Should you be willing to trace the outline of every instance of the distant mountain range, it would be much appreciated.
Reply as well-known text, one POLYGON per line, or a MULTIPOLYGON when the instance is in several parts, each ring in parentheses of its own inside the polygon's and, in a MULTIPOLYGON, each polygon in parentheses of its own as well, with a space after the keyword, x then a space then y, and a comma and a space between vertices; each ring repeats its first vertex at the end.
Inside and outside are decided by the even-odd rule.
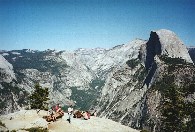
MULTIPOLYGON (((29 104, 28 98, 34 89, 35 83, 40 83, 41 86, 49 88, 50 106, 59 103, 66 107, 71 104, 77 109, 85 110, 90 109, 97 109, 100 117, 106 117, 134 128, 145 129, 152 131, 160 131, 167 127, 161 126, 164 122, 163 114, 165 107, 159 108, 169 95, 165 95, 163 88, 168 89, 173 85, 178 89, 190 88, 186 91, 193 91, 195 88, 189 89, 194 86, 195 82, 195 68, 193 62, 195 62, 195 48, 187 48, 179 38, 171 31, 163 29, 156 31, 151 31, 149 40, 145 40, 137 39, 127 44, 119 45, 109 49, 95 48, 97 49, 79 49, 72 52, 50 50, 42 51, 25 49, 8 51, 1 50, 0 53, 0 100, 0 113, 4 114, 16 111, 20 109, 27 108, 29 104), (165 83, 166 79, 170 80, 165 83)), ((185 103, 194 102, 194 92, 186 92, 187 95, 182 95, 182 100, 190 100, 185 103)), ((185 118, 189 124, 192 117, 186 114, 190 118, 185 118)))
MULTIPOLYGON (((139 50, 139 45, 140 45, 146 42, 141 40, 136 40, 127 45, 120 45, 108 50, 99 48, 93 49, 79 49, 73 52, 61 51, 50 50, 42 51, 35 51, 27 49, 19 50, 5 51, 1 51, 2 58, 5 58, 3 63, 10 65, 13 69, 8 68, 12 73, 10 77, 10 81, 13 79, 15 86, 27 92, 26 94, 30 94, 33 90, 35 83, 39 82, 42 87, 48 87, 50 91, 50 105, 53 105, 57 103, 60 103, 65 106, 72 104, 75 104, 77 108, 85 109, 89 109, 91 103, 95 101, 100 96, 101 90, 105 83, 105 81, 108 75, 113 68, 122 66, 131 57, 137 57, 136 50, 139 50), (133 55, 130 56, 129 52, 133 55)), ((17 108, 12 108, 11 103, 8 111, 10 112, 17 108)), ((3 84, 2 87, 7 87, 3 85, 8 85, 10 82, 7 82, 8 84, 3 84)), ((2 76, 2 78, 6 78, 8 76, 2 76)), ((13 101, 12 97, 10 97, 10 101, 13 101)), ((2 109, 2 113, 6 111, 2 109)))

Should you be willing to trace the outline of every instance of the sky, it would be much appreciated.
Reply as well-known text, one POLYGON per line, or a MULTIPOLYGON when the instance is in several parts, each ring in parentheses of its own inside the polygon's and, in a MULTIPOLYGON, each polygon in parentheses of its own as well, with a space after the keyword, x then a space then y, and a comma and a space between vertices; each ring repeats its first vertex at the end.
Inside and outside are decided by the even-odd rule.
POLYGON ((98 47, 105 48, 110 48, 121 44, 125 44, 137 38, 148 40, 151 30, 167 29, 176 33, 180 39, 184 42, 186 46, 195 46, 195 0, 0 0, 0 50, 18 50, 22 49, 43 50, 49 49, 64 50, 75 50, 78 48, 94 48, 98 47))

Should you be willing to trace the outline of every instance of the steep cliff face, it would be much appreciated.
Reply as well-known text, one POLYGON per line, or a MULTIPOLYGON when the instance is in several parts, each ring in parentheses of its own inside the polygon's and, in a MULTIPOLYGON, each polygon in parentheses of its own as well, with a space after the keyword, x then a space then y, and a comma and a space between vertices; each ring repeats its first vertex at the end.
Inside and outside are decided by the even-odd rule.
POLYGON ((0 74, 1 72, 0 76, 1 78, 0 82, 5 82, 9 83, 14 79, 16 79, 15 76, 13 69, 13 67, 1 54, 0 56, 0 74))
POLYGON ((162 86, 158 82, 164 82, 165 76, 171 76, 173 80, 169 82, 167 86, 175 84, 177 88, 184 87, 186 82, 185 78, 191 78, 189 84, 194 84, 194 74, 187 75, 188 71, 194 73, 194 66, 186 48, 173 32, 166 30, 160 30, 155 32, 153 31, 151 32, 149 40, 146 44, 142 44, 137 52, 137 57, 128 59, 130 60, 121 67, 113 70, 110 75, 106 82, 105 86, 103 88, 99 105, 98 109, 100 117, 104 117, 109 118, 130 126, 134 128, 142 128, 146 129, 150 131, 159 131, 163 130, 161 126, 163 117, 161 109, 159 108, 162 104, 164 97, 164 91, 155 89, 154 86, 158 87, 162 86), (176 60, 168 59, 175 56, 176 60))
POLYGON ((19 88, 17 83, 15 75, 13 70, 13 66, 2 56, 0 54, 0 114, 6 114, 12 112, 21 108, 24 103, 25 105, 25 100, 26 91, 23 89, 19 88))
POLYGON ((166 56, 159 56, 162 63, 157 66, 160 71, 156 77, 154 82, 148 90, 146 94, 146 111, 145 115, 143 119, 143 127, 151 131, 188 131, 194 131, 194 125, 193 123, 195 119, 194 116, 194 106, 195 94, 194 96, 195 90, 195 66, 191 63, 187 63, 185 60, 176 58, 170 58, 166 56))
MULTIPOLYGON (((143 86, 145 75, 146 74, 144 68, 142 64, 138 62, 134 62, 139 64, 137 64, 134 69, 128 66, 127 65, 120 69, 112 73, 111 77, 107 79, 106 84, 103 89, 102 92, 102 97, 99 105, 101 109, 99 111, 100 117, 106 117, 122 123, 126 125, 133 126, 131 127, 137 128, 141 125, 139 121, 142 116, 142 110, 141 112, 144 103, 144 99, 143 97, 148 87, 144 86, 143 86)), ((135 61, 139 61, 137 60, 132 60, 135 61)))

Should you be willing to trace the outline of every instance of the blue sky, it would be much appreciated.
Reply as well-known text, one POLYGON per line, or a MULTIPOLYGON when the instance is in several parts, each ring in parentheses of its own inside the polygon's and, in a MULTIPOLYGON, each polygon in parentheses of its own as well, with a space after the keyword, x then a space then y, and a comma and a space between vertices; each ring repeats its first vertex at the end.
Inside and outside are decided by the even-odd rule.
POLYGON ((0 0, 0 49, 6 50, 21 49, 32 49, 43 50, 47 49, 68 50, 74 50, 78 48, 97 48, 95 47, 109 48, 120 44, 127 43, 135 39, 135 38, 148 39, 151 30, 166 29, 174 31, 186 45, 195 45, 195 0, 0 0))

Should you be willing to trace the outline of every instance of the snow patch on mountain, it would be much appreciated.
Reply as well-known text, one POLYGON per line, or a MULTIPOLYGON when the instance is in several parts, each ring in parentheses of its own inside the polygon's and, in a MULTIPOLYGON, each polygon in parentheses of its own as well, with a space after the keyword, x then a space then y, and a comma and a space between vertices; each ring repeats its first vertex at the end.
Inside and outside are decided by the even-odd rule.
POLYGON ((10 54, 6 53, 3 53, 2 56, 8 56, 10 54))
POLYGON ((20 55, 20 53, 16 52, 10 52, 15 55, 20 55))

